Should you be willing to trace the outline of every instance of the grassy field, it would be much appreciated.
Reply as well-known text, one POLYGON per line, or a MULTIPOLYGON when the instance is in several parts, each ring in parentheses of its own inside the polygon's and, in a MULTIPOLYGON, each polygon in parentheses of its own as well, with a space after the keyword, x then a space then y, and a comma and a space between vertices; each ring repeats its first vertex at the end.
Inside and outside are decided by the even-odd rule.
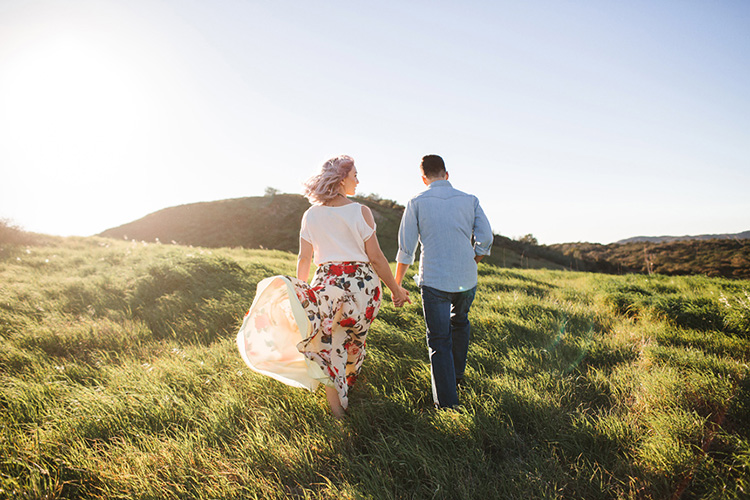
POLYGON ((419 300, 401 311, 385 304, 371 331, 363 373, 352 395, 349 419, 337 421, 329 415, 322 391, 312 394, 254 374, 241 362, 234 335, 262 277, 294 273, 295 256, 277 251, 194 248, 93 238, 51 239, 46 245, 6 247, 0 250, 0 498, 142 498, 479 499, 746 498, 750 491, 750 282, 697 277, 615 276, 544 270, 510 270, 482 264, 479 290, 472 314, 474 327, 462 412, 434 412, 429 394, 429 372, 419 300))

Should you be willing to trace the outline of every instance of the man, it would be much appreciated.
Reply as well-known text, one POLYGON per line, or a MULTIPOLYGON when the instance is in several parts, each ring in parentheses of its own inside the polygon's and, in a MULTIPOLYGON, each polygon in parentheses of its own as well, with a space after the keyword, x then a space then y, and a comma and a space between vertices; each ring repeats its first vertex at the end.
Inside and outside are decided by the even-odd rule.
POLYGON ((396 280, 400 286, 407 269, 414 262, 418 241, 422 245, 417 283, 421 290, 431 367, 432 389, 435 406, 439 408, 450 408, 458 405, 457 385, 463 380, 470 336, 469 310, 475 295, 477 283, 477 264, 485 255, 489 255, 493 241, 493 235, 490 225, 475 196, 454 189, 450 183, 443 159, 435 154, 422 157, 421 167, 422 180, 429 188, 408 201, 399 229, 396 280))

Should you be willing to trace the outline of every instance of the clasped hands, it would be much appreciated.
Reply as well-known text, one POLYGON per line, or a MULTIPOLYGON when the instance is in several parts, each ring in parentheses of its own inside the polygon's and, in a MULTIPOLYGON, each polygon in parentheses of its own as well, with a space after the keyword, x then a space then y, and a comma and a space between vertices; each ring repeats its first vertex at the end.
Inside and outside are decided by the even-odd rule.
POLYGON ((394 306, 398 308, 403 306, 407 301, 410 305, 412 303, 409 297, 409 293, 404 287, 398 286, 397 290, 393 290, 391 295, 394 306))

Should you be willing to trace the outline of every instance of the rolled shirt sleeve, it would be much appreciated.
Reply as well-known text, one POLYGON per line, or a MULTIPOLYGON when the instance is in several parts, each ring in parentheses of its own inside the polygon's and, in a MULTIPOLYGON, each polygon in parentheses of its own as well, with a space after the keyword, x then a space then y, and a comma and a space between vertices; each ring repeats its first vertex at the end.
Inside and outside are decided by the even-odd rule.
POLYGON ((492 245, 494 241, 494 236, 490 224, 481 207, 478 199, 475 199, 475 215, 473 231, 474 237, 474 250, 476 255, 483 256, 490 255, 492 245))
POLYGON ((402 264, 411 265, 414 261, 419 238, 416 206, 411 200, 405 208, 400 225, 398 236, 399 249, 396 258, 397 262, 402 264))

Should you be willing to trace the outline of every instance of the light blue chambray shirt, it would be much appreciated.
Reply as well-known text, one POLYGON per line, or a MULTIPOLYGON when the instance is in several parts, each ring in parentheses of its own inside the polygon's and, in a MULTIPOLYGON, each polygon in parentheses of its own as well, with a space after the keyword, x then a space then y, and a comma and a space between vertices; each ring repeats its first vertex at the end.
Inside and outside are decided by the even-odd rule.
POLYGON ((399 250, 396 258, 398 263, 410 265, 414 262, 417 244, 421 243, 421 254, 417 282, 420 286, 425 285, 446 292, 458 292, 470 289, 477 285, 477 265, 474 259, 475 255, 489 255, 494 237, 489 223, 476 197, 453 188, 448 180, 438 180, 432 182, 427 189, 410 200, 406 207, 401 221, 398 238, 399 250), (472 246, 472 235, 475 241, 472 246))

